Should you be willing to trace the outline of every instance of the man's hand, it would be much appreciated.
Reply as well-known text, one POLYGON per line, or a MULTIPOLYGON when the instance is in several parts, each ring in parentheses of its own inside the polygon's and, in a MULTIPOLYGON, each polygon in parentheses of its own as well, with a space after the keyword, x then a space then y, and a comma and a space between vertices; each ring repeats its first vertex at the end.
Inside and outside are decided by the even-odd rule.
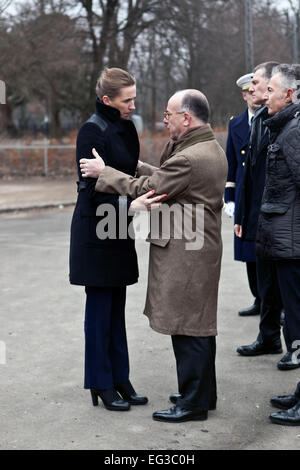
POLYGON ((231 201, 229 201, 229 202, 225 204, 225 209, 224 209, 227 216, 231 218, 232 217, 233 217, 235 210, 235 202, 231 201))
POLYGON ((156 191, 152 190, 139 197, 132 201, 132 202, 129 209, 131 212, 146 211, 150 211, 150 210, 159 208, 161 206, 161 202, 158 201, 160 201, 167 196, 166 194, 153 197, 152 197, 156 191))
POLYGON ((235 225, 234 226, 234 230, 237 237, 241 238, 242 236, 242 226, 237 224, 235 225))
POLYGON ((93 147, 92 151, 93 155, 94 155, 95 159, 85 159, 87 158, 80 159, 80 167, 83 179, 84 178, 98 178, 105 167, 105 164, 103 160, 99 155, 95 149, 93 147))

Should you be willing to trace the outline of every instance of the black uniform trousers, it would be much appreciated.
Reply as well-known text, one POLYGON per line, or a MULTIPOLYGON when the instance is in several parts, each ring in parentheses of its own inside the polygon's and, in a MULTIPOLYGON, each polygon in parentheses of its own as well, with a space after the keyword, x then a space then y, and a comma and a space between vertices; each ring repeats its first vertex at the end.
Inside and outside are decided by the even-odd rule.
POLYGON ((123 383, 129 381, 129 363, 125 323, 125 313, 126 287, 85 287, 86 297, 85 322, 84 326, 85 334, 85 369, 84 388, 89 389, 98 389, 102 390, 113 389, 115 384, 123 383))
POLYGON ((261 310, 260 332, 258 338, 267 344, 273 343, 280 340, 280 315, 283 306, 285 313, 285 319, 283 327, 283 333, 287 349, 290 353, 300 348, 300 260, 295 259, 269 260, 258 258, 257 267, 260 293, 262 301, 261 310))
POLYGON ((215 367, 216 345, 216 341, 214 336, 206 337, 194 337, 182 335, 172 335, 172 343, 177 365, 178 391, 183 397, 177 400, 177 405, 185 409, 190 410, 202 411, 216 408, 217 392, 215 367))
POLYGON ((280 318, 282 307, 282 303, 275 262, 272 260, 268 260, 257 256, 256 266, 259 295, 261 300, 261 312, 259 330, 259 334, 257 339, 267 345, 273 345, 276 343, 280 343, 280 330, 281 332, 280 318))

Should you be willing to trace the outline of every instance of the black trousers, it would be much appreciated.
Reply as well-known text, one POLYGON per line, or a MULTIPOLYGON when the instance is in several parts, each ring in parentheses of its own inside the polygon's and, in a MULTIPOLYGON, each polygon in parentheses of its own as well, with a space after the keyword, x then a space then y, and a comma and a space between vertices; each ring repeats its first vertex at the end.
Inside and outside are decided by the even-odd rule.
POLYGON ((248 281, 251 293, 255 299, 254 303, 256 304, 254 305, 260 306, 260 299, 258 289, 257 277, 256 262, 247 262, 246 264, 248 281))
POLYGON ((300 260, 296 259, 289 260, 282 260, 274 262, 276 270, 283 306, 285 313, 285 319, 283 328, 283 332, 287 349, 290 352, 299 350, 298 360, 300 361, 300 260))
POLYGON ((256 267, 257 271, 258 290, 261 301, 261 312, 259 330, 258 340, 263 342, 268 345, 271 345, 275 343, 280 343, 280 330, 281 332, 280 318, 282 307, 282 300, 277 275, 275 261, 263 259, 264 258, 257 257, 256 267))
POLYGON ((217 392, 215 366, 216 346, 216 342, 215 337, 195 337, 180 335, 172 335, 172 343, 177 365, 178 391, 183 397, 177 401, 178 405, 189 410, 204 410, 215 409, 217 398, 217 392))
POLYGON ((114 388, 115 384, 123 383, 129 381, 129 363, 125 323, 125 313, 126 287, 86 287, 86 298, 85 321, 84 327, 85 331, 85 371, 84 388, 105 390, 114 388))

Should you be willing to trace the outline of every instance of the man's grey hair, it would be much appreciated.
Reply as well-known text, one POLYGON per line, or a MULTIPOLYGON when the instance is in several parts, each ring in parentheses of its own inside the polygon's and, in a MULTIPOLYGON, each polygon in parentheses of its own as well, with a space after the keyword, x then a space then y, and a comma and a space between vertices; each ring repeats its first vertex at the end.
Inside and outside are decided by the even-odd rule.
POLYGON ((180 109, 182 111, 186 111, 205 123, 207 123, 209 119, 210 113, 210 108, 209 103, 206 97, 203 93, 198 90, 194 89, 189 89, 187 90, 183 90, 178 93, 183 93, 183 97, 181 102, 180 109))
POLYGON ((282 91, 289 89, 291 89, 294 91, 292 99, 293 103, 299 104, 300 100, 299 98, 300 86, 300 81, 299 66, 296 64, 290 65, 292 64, 281 64, 276 67, 273 70, 272 76, 279 73, 279 81, 280 87, 282 91))

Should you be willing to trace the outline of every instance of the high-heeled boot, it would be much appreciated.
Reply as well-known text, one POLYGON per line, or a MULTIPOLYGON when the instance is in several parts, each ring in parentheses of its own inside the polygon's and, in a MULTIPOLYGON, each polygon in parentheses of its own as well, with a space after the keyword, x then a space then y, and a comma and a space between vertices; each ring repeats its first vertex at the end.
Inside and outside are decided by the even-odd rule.
POLYGON ((123 398, 125 400, 131 405, 144 405, 148 403, 148 399, 146 396, 137 394, 134 389, 130 381, 124 383, 118 384, 115 385, 115 388, 120 394, 123 398))
POLYGON ((100 397, 104 405, 107 410, 116 411, 126 411, 130 409, 130 404, 126 401, 121 398, 118 393, 114 389, 104 390, 90 389, 92 400, 94 406, 98 406, 98 397, 100 397))

